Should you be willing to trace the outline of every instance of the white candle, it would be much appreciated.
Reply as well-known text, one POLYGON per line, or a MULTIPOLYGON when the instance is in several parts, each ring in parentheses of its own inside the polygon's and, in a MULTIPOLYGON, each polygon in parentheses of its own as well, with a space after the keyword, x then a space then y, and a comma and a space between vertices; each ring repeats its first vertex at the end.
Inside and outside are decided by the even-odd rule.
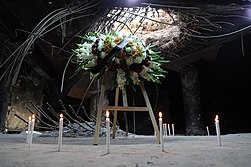
POLYGON ((33 134, 35 122, 35 116, 33 113, 31 123, 31 127, 30 132, 31 130, 30 134, 29 141, 29 147, 31 147, 33 138, 33 134))
POLYGON ((159 122, 160 132, 160 136, 161 150, 164 151, 164 147, 163 134, 163 125, 162 114, 163 113, 159 112, 159 122))
POLYGON ((174 137, 174 124, 172 124, 172 131, 174 137))
POLYGON ((167 136, 167 124, 165 122, 163 125, 164 136, 167 136))
POLYGON ((31 117, 29 116, 28 126, 28 130, 27 135, 26 143, 29 144, 30 135, 31 125, 31 117))
POLYGON ((208 126, 206 127, 208 136, 210 136, 209 130, 208 126))
POLYGON ((61 112, 59 122, 59 129, 58 144, 58 151, 60 152, 62 144, 62 140, 63 128, 63 115, 61 112))
POLYGON ((106 139, 107 153, 108 155, 110 152, 110 122, 109 115, 109 111, 106 111, 106 139))
POLYGON ((168 124, 168 131, 169 137, 171 135, 170 126, 170 124, 168 124))
POLYGON ((215 120, 216 131, 217 137, 217 141, 219 146, 221 146, 221 142, 220 133, 220 128, 219 124, 218 115, 216 115, 215 120))

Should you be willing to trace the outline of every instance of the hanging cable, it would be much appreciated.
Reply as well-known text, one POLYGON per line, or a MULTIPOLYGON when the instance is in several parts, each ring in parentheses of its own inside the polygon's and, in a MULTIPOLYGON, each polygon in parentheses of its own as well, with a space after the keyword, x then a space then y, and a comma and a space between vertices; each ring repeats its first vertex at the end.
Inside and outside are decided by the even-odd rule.
POLYGON ((244 43, 243 36, 243 32, 241 32, 240 36, 241 34, 241 46, 242 52, 242 56, 245 56, 244 43))

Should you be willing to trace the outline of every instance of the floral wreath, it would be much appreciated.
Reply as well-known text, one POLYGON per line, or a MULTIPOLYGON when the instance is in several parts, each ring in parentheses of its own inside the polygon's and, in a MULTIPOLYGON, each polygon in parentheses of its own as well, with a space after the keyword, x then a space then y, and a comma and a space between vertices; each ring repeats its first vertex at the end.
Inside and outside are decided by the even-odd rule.
POLYGON ((105 66, 101 66, 102 70, 114 72, 114 81, 115 87, 123 88, 127 85, 131 85, 138 84, 143 80, 155 82, 160 83, 159 78, 165 76, 166 71, 161 68, 161 65, 166 62, 163 57, 160 57, 157 52, 152 51, 153 46, 145 46, 140 37, 134 36, 127 37, 129 41, 113 55, 110 55, 114 50, 126 37, 116 33, 105 34, 97 33, 87 33, 89 34, 81 38, 85 39, 83 44, 77 44, 78 48, 74 50, 76 58, 76 62, 82 69, 90 71, 90 75, 94 76, 95 72, 91 71, 104 62, 108 57, 112 59, 108 62, 106 62, 105 66))

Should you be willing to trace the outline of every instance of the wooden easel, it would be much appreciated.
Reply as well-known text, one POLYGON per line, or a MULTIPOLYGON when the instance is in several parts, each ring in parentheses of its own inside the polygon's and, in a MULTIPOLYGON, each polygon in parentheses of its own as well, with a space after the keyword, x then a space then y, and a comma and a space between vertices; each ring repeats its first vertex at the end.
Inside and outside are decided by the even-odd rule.
POLYGON ((115 138, 116 129, 117 115, 117 111, 136 111, 134 112, 141 111, 148 111, 153 125, 155 131, 157 136, 157 142, 159 145, 160 141, 160 134, 156 120, 152 109, 151 106, 147 93, 145 89, 143 81, 140 85, 141 89, 141 90, 143 94, 146 105, 146 107, 128 107, 126 91, 125 87, 124 89, 122 89, 123 106, 118 106, 119 92, 120 91, 119 88, 116 88, 115 101, 115 106, 104 106, 103 103, 104 99, 105 87, 104 83, 102 81, 101 89, 101 93, 99 99, 98 109, 96 121, 95 133, 94 134, 93 145, 98 145, 99 132, 101 123, 102 113, 103 110, 110 110, 114 111, 113 130, 113 138, 115 138))

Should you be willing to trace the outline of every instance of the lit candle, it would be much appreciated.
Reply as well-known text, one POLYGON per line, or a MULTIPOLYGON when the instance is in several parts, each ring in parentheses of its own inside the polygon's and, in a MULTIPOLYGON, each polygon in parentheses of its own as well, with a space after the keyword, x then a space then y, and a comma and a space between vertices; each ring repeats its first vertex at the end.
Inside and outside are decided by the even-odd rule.
POLYGON ((219 124, 218 115, 216 115, 215 120, 216 131, 217 137, 217 141, 219 146, 221 146, 220 132, 220 128, 219 124))
POLYGON ((174 124, 172 124, 172 131, 174 137, 174 124))
POLYGON ((31 127, 30 132, 31 130, 30 135, 30 136, 29 139, 30 137, 29 142, 29 147, 31 147, 33 138, 33 134, 35 122, 35 116, 33 113, 31 121, 31 127))
POLYGON ((110 122, 109 115, 109 111, 106 111, 106 139, 107 153, 108 155, 110 152, 110 122))
POLYGON ((27 135, 26 143, 29 144, 30 135, 31 125, 31 117, 29 116, 28 126, 28 130, 27 135))
POLYGON ((62 144, 62 140, 63 128, 63 115, 61 112, 59 122, 59 129, 58 144, 58 151, 60 152, 62 144))
POLYGON ((208 126, 206 127, 208 136, 210 136, 209 130, 208 126))
POLYGON ((163 134, 163 127, 162 114, 163 113, 159 112, 159 122, 160 132, 160 136, 161 150, 164 151, 164 147, 163 134))
POLYGON ((168 131, 169 137, 171 135, 170 126, 170 124, 168 124, 168 131))
POLYGON ((165 122, 163 125, 164 136, 167 136, 167 124, 165 122))

